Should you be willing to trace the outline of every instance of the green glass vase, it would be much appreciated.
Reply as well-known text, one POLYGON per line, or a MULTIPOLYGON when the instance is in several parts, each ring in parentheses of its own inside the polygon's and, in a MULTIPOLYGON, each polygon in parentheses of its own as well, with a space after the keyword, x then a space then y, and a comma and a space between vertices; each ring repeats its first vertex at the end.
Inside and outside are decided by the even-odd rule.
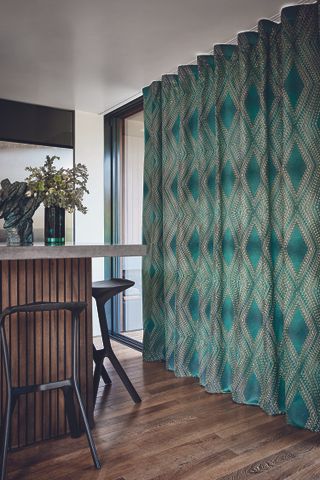
POLYGON ((55 206, 45 207, 45 244, 53 246, 61 245, 65 245, 65 209, 55 206))

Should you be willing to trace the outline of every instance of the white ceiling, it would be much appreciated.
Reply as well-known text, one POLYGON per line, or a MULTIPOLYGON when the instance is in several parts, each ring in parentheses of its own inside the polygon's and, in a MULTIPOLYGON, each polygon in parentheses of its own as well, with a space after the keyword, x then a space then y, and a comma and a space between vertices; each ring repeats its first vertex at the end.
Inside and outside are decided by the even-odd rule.
POLYGON ((281 10, 285 0, 0 0, 0 98, 100 113, 113 107, 135 95, 145 86, 165 73, 172 73, 179 64, 189 63, 200 53, 208 53, 213 44, 226 42, 235 37, 237 32, 254 27, 260 18, 271 18, 281 10))

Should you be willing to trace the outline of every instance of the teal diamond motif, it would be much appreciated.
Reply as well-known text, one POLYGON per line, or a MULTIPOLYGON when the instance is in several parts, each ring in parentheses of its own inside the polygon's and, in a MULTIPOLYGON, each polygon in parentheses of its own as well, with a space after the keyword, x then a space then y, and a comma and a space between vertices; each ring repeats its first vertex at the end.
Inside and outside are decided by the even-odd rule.
POLYGON ((154 328, 155 325, 153 320, 149 318, 146 322, 146 326, 145 327, 148 332, 151 333, 154 328))
POLYGON ((222 120, 225 127, 229 130, 232 124, 233 119, 236 112, 236 108, 232 99, 229 93, 228 94, 223 103, 221 107, 220 114, 222 120))
POLYGON ((279 255, 281 246, 277 236, 274 230, 272 230, 270 238, 270 252, 272 263, 275 264, 279 255))
POLYGON ((225 392, 229 392, 231 391, 232 379, 232 372, 231 367, 229 363, 226 363, 226 364, 221 377, 221 383, 222 391, 225 392))
POLYGON ((198 376, 199 370, 199 356, 197 351, 195 351, 192 356, 189 365, 189 369, 192 376, 198 376))
POLYGON ((267 107, 267 110, 270 112, 275 97, 271 86, 270 83, 267 83, 265 90, 265 99, 267 107))
POLYGON ((206 305, 205 312, 207 319, 210 319, 211 311, 211 302, 210 302, 206 305))
POLYGON ((287 412, 288 419, 289 423, 298 427, 304 428, 307 422, 309 417, 309 413, 306 405, 304 401, 299 392, 295 396, 287 412))
POLYGON ((145 128, 144 133, 145 143, 147 143, 150 137, 149 131, 145 128))
POLYGON ((193 320, 197 320, 199 315, 199 295, 197 290, 195 290, 192 295, 189 302, 189 309, 191 316, 193 320))
POLYGON ((200 251, 200 246, 199 235, 197 229, 194 229, 194 230, 190 239, 188 243, 188 248, 192 257, 194 262, 195 262, 198 260, 200 251))
POLYGON ((255 374, 253 373, 252 373, 249 378, 246 385, 244 392, 244 396, 247 403, 252 404, 258 404, 261 396, 261 388, 257 378, 255 374))
POLYGON ((172 132, 174 137, 175 137, 176 142, 179 143, 180 135, 180 116, 178 116, 172 128, 172 132))
POLYGON ((153 264, 151 264, 149 272, 150 278, 153 278, 154 274, 155 276, 156 270, 153 264))
POLYGON ((246 319, 246 323, 250 334, 254 340, 255 340, 262 326, 263 320, 262 314, 255 300, 252 303, 247 315, 246 319))
POLYGON ((245 107, 247 111, 247 113, 251 121, 251 123, 254 123, 259 112, 260 108, 260 101, 258 92, 256 87, 254 84, 249 87, 246 97, 245 102, 245 107))
POLYGON ((229 197, 232 191, 235 181, 235 176, 233 171, 232 166, 230 161, 228 161, 221 173, 221 180, 222 188, 226 196, 229 197))
POLYGON ((216 171, 215 167, 214 167, 209 174, 207 178, 207 185, 209 190, 212 195, 214 195, 215 191, 215 185, 216 171))
POLYGON ((207 247, 208 253, 212 255, 213 253, 213 237, 210 237, 207 243, 207 247))
POLYGON ((147 183, 145 181, 144 183, 143 190, 143 194, 144 198, 146 198, 149 192, 149 188, 147 183))
POLYGON ((292 150, 288 161, 286 167, 286 169, 290 177, 293 186, 296 192, 298 189, 306 169, 306 166, 299 149, 297 145, 295 145, 292 150))
POLYGON ((282 312, 278 304, 276 302, 275 306, 273 320, 273 326, 275 335, 278 342, 282 341, 284 323, 283 316, 282 312))
POLYGON ((176 255, 176 235, 174 235, 170 243, 170 247, 174 255, 176 255))
POLYGON ((296 225, 293 230, 287 247, 287 251, 295 271, 298 272, 304 259, 308 249, 300 230, 298 226, 296 225))
POLYGON ((280 409, 283 413, 286 411, 286 385, 284 379, 280 377, 279 385, 278 398, 279 405, 280 409))
POLYGON ((304 85, 302 81, 298 71, 295 65, 293 65, 285 81, 284 86, 290 102, 293 108, 295 109, 297 105, 299 99, 304 87, 304 85))
POLYGON ((231 329, 233 324, 234 312, 233 305, 230 297, 227 297, 224 302, 222 308, 222 318, 225 329, 229 332, 231 329))
POLYGON ((188 188, 192 195, 195 201, 196 200, 197 200, 199 196, 199 177, 198 172, 199 171, 195 170, 194 171, 190 177, 187 184, 188 188))
POLYGON ((246 177, 249 188, 253 196, 255 196, 259 187, 261 178, 260 175, 260 169, 259 165, 255 156, 253 156, 250 160, 247 167, 246 173, 246 177))
POLYGON ((199 76, 199 70, 198 65, 190 65, 191 71, 195 79, 198 80, 199 76))
POLYGON ((176 294, 173 294, 169 301, 169 304, 172 310, 175 311, 176 300, 175 295, 176 294))
POLYGON ((230 229, 227 229, 224 235, 222 243, 222 252, 225 260, 227 264, 230 264, 232 260, 234 254, 235 248, 234 240, 230 229))
POLYGON ((171 185, 171 190, 175 198, 177 198, 178 192, 178 186, 177 177, 175 177, 172 182, 171 185))
POLYGON ((225 59, 229 60, 231 59, 233 54, 236 50, 237 49, 236 45, 230 44, 221 44, 220 47, 225 59))
POLYGON ((299 13, 299 9, 295 6, 291 6, 283 9, 283 13, 282 14, 284 18, 285 18, 293 25, 296 20, 299 13))
POLYGON ((195 110, 189 119, 188 125, 192 136, 196 141, 198 137, 199 124, 198 119, 198 109, 195 109, 195 110))
POLYGON ((175 362, 174 352, 172 352, 169 358, 168 363, 168 367, 166 367, 170 370, 174 370, 174 366, 175 362))
POLYGON ((270 158, 267 167, 268 177, 271 187, 273 183, 276 176, 278 172, 272 160, 270 158))
POLYGON ((256 269, 262 254, 262 247, 260 238, 257 230, 255 226, 251 232, 247 242, 246 249, 247 254, 254 269, 256 269))
POLYGON ((295 312, 291 322, 288 329, 288 335, 297 353, 300 354, 302 350, 305 341, 308 335, 309 331, 308 327, 305 322, 304 318, 299 308, 295 312))
POLYGON ((216 112, 215 105, 213 105, 209 112, 208 116, 207 117, 208 125, 212 133, 215 134, 216 132, 216 112))

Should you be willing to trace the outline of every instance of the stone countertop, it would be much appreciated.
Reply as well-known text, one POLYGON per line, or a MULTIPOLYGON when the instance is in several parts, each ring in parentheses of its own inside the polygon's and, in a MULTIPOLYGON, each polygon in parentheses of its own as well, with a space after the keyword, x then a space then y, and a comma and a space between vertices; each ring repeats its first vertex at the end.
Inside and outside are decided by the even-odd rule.
POLYGON ((63 246, 45 246, 44 244, 38 243, 31 246, 8 246, 4 243, 0 243, 0 260, 20 260, 56 258, 83 258, 108 257, 146 256, 147 248, 145 245, 107 244, 75 244, 71 243, 63 246))

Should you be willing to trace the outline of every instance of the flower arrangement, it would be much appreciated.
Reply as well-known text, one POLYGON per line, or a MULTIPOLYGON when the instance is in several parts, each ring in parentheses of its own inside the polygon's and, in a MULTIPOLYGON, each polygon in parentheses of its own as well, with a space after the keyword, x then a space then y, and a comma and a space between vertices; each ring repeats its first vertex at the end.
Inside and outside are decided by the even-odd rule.
POLYGON ((53 162, 61 157, 53 156, 46 156, 46 161, 42 167, 26 167, 26 171, 30 172, 30 175, 25 179, 28 186, 30 196, 38 197, 45 207, 59 207, 65 209, 71 214, 76 209, 84 214, 87 214, 87 207, 84 206, 83 201, 84 194, 89 192, 87 188, 88 173, 85 165, 78 163, 72 168, 62 168, 57 169, 53 162))

